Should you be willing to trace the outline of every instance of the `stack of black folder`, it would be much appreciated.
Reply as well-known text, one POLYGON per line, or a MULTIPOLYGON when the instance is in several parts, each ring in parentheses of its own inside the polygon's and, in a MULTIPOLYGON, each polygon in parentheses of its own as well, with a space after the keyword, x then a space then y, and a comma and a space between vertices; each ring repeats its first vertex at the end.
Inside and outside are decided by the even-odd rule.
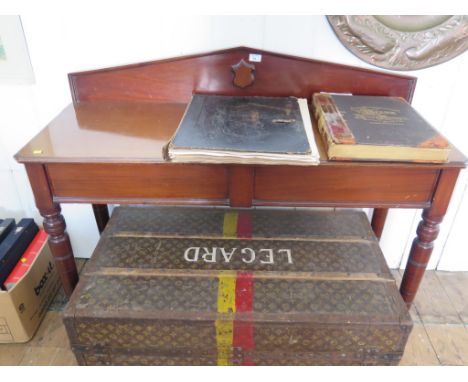
POLYGON ((6 219, 4 220, 0 220, 0 286, 2 286, 10 273, 18 262, 33 239, 38 232, 38 227, 33 219, 23 219, 16 225, 14 219, 6 219))

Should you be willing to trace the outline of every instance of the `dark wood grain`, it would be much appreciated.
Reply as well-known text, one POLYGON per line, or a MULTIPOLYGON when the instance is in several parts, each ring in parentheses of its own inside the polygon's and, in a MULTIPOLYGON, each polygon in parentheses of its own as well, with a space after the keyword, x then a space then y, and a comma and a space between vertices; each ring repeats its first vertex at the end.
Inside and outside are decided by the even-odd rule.
POLYGON ((228 194, 228 179, 226 167, 219 165, 210 166, 183 164, 164 164, 160 165, 142 164, 48 164, 47 169, 50 179, 53 196, 69 198, 77 197, 88 198, 92 200, 109 199, 150 199, 154 198, 185 199, 226 199, 228 194))
POLYGON ((299 166, 264 166, 256 168, 255 179, 255 199, 257 204, 262 204, 286 200, 299 204, 314 201, 331 205, 340 205, 343 201, 360 206, 364 205, 377 207, 390 205, 399 206, 424 206, 430 199, 434 185, 438 175, 438 170, 424 168, 419 170, 389 167, 367 168, 351 167, 347 168, 339 167, 332 167, 328 168, 320 166, 303 167, 299 166))
POLYGON ((290 96, 311 98, 312 93, 320 91, 335 92, 348 92, 356 94, 399 96, 411 102, 416 82, 416 78, 326 62, 269 52, 251 48, 241 47, 231 49, 162 60, 139 64, 70 74, 69 78, 74 102, 121 100, 187 103, 194 92, 213 94, 237 95, 290 96), (232 81, 231 66, 243 59, 248 62, 249 53, 262 53, 262 62, 255 62, 256 76, 254 84, 242 89, 235 86, 232 81))
POLYGON ((361 168, 286 166, 237 166, 182 164, 151 165, 135 164, 48 164, 47 169, 54 198, 61 201, 89 202, 96 203, 106 200, 114 202, 150 202, 157 199, 167 199, 174 203, 185 200, 216 201, 230 199, 230 205, 238 207, 248 207, 254 205, 309 205, 393 207, 427 207, 430 203, 433 190, 439 171, 428 168, 423 170, 394 168, 361 168))
POLYGON ((251 166, 232 165, 234 166, 229 166, 229 191, 230 207, 251 207, 254 193, 254 168, 251 166))

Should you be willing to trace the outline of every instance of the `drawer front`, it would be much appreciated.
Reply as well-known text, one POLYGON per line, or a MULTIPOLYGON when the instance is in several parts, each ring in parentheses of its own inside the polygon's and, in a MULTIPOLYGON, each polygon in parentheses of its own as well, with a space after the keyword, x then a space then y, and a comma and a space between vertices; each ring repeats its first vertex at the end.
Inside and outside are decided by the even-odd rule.
POLYGON ((208 166, 185 164, 48 164, 47 170, 54 198, 58 200, 92 201, 107 200, 114 200, 123 202, 127 200, 131 201, 152 199, 185 200, 196 202, 202 200, 219 200, 227 198, 227 169, 223 166, 208 166))
POLYGON ((331 166, 313 167, 289 167, 285 166, 271 167, 264 166, 256 168, 255 179, 254 197, 256 205, 286 202, 299 204, 330 205, 346 205, 359 204, 371 206, 398 206, 423 206, 430 202, 439 173, 437 169, 426 169, 364 166, 360 167, 331 166))

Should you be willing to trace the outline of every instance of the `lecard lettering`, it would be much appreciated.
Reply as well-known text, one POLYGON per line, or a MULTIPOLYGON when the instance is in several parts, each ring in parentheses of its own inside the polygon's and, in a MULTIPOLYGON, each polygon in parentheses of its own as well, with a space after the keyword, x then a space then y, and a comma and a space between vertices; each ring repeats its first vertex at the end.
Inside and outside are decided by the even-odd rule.
POLYGON ((184 259, 189 262, 197 262, 198 260, 199 255, 200 247, 190 247, 186 249, 184 253, 184 259))
POLYGON ((264 260, 260 259, 260 263, 265 264, 274 264, 273 251, 272 249, 260 249, 260 253, 264 252, 268 253, 266 255, 266 260, 264 260))
POLYGON ((242 254, 250 254, 250 259, 248 260, 244 257, 242 257, 242 261, 245 263, 252 263, 255 259, 255 252, 253 249, 249 248, 243 248, 241 251, 242 254))
POLYGON ((227 263, 229 263, 237 248, 233 248, 231 252, 226 252, 224 248, 222 246, 221 248, 221 252, 224 258, 224 261, 227 263))
POLYGON ((204 252, 205 252, 202 256, 202 258, 205 262, 212 263, 216 262, 216 253, 217 247, 212 247, 211 252, 207 247, 203 247, 204 252))

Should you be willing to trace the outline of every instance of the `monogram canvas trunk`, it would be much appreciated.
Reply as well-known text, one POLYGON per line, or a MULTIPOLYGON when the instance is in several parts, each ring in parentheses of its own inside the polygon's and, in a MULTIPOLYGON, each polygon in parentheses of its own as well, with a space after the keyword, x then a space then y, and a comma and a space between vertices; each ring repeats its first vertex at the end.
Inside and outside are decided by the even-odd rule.
POLYGON ((80 364, 85 365, 391 365, 399 362, 412 326, 410 317, 364 213, 351 211, 236 210, 216 208, 138 207, 120 207, 115 209, 92 257, 85 267, 64 314, 64 320, 72 348, 80 364))

